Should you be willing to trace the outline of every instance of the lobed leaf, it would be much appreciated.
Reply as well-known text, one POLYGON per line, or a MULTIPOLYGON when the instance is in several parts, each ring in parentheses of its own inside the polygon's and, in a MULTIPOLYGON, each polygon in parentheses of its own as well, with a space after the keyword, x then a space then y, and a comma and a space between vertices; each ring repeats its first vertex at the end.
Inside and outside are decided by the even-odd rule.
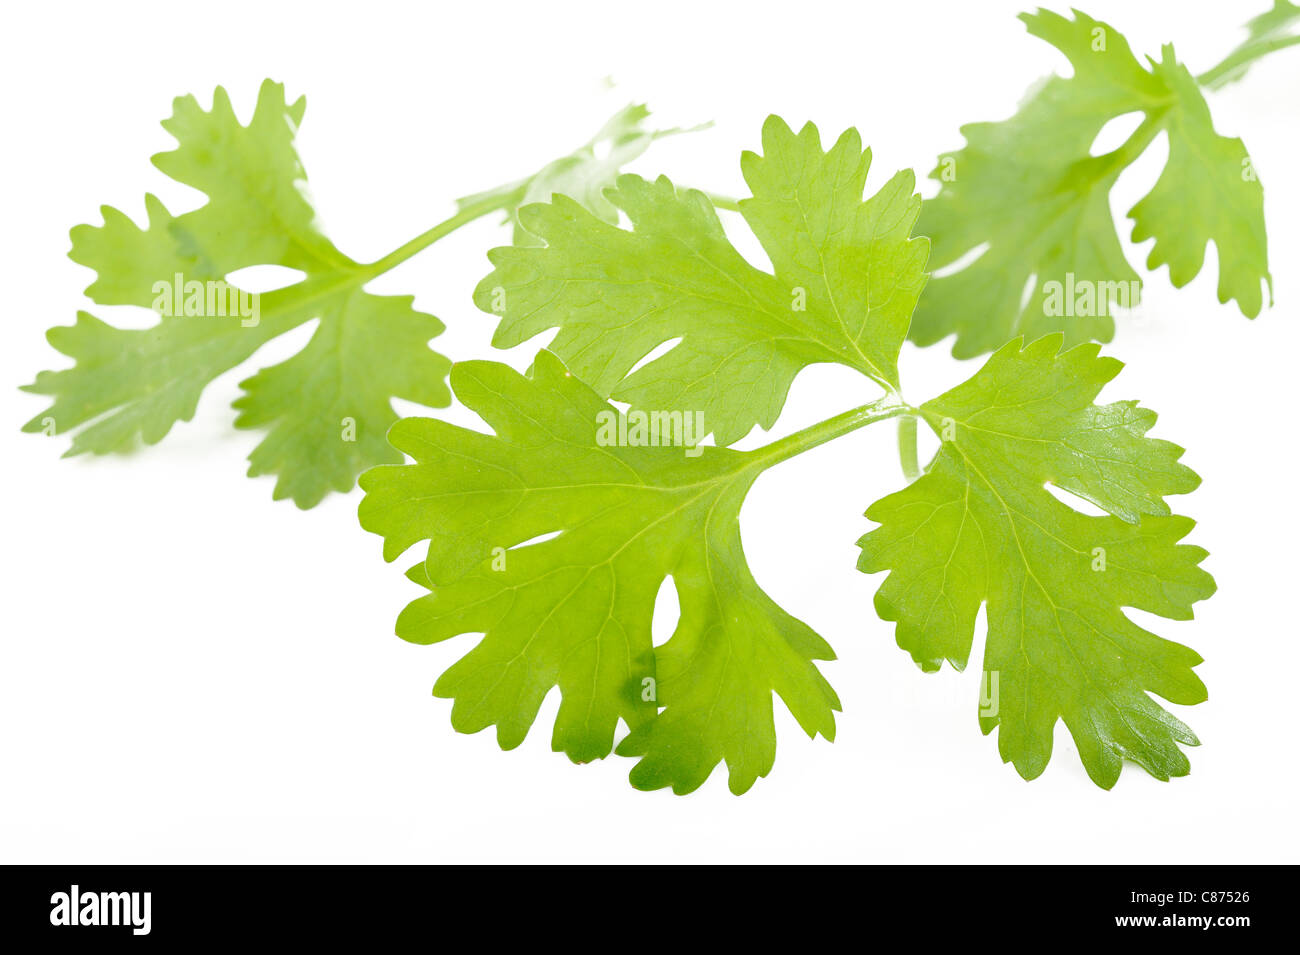
POLYGON ((86 293, 99 304, 156 307, 162 294, 170 299, 156 325, 142 330, 117 329, 84 312, 74 326, 50 329, 50 344, 77 362, 71 369, 42 372, 26 390, 53 397, 52 406, 29 421, 23 430, 40 431, 46 418, 54 418, 57 433, 75 432, 70 453, 106 453, 160 441, 177 421, 191 420, 205 385, 253 355, 266 342, 315 318, 320 325, 299 354, 242 382, 236 427, 270 429, 251 456, 250 475, 276 473, 275 498, 289 497, 306 509, 332 490, 347 491, 364 467, 401 458, 383 437, 397 417, 390 400, 395 396, 437 407, 450 403, 445 378, 450 362, 426 346, 444 327, 435 317, 413 309, 411 297, 374 296, 362 287, 376 273, 344 256, 319 230, 316 215, 303 190, 305 175, 292 141, 305 109, 304 98, 288 105, 281 84, 263 83, 251 123, 240 125, 225 91, 218 86, 211 110, 204 111, 192 96, 180 97, 164 126, 177 140, 177 149, 154 157, 154 164, 169 177, 206 193, 209 201, 194 211, 173 217, 156 197, 146 197, 148 224, 142 228, 116 209, 104 207, 104 225, 74 228, 71 258, 98 273, 86 293), (225 282, 228 275, 247 266, 270 264, 302 271, 301 282, 254 298, 225 282), (183 313, 178 305, 191 296, 168 294, 195 282, 201 296, 183 313), (232 308, 231 294, 246 296, 247 310, 232 308))
POLYGON ((564 197, 519 210, 523 227, 546 242, 545 248, 496 248, 489 256, 495 268, 474 293, 479 308, 501 316, 493 344, 508 348, 551 328, 560 328, 550 348, 599 393, 641 407, 699 411, 720 446, 735 442, 757 425, 769 429, 779 414, 794 376, 814 362, 837 362, 856 369, 888 389, 897 388, 897 355, 923 281, 928 242, 909 237, 920 206, 911 172, 900 172, 871 199, 862 200, 870 159, 855 129, 848 131, 826 152, 812 123, 795 135, 780 118, 770 117, 763 129, 763 155, 745 154, 741 166, 753 195, 739 206, 773 262, 773 274, 751 266, 729 242, 709 200, 700 191, 676 189, 666 177, 651 182, 626 174, 605 195, 631 220, 632 230, 617 228, 564 197), (637 367, 653 350, 674 341, 669 351, 637 367))
POLYGON ((710 447, 691 457, 681 447, 603 445, 599 429, 620 414, 543 350, 527 378, 490 361, 458 363, 450 375, 456 397, 495 431, 490 436, 431 419, 403 419, 389 437, 415 463, 375 468, 362 476, 361 524, 384 538, 386 559, 393 560, 417 541, 430 540, 426 561, 410 575, 431 591, 405 608, 396 624, 399 637, 427 644, 467 633, 484 633, 482 640, 437 680, 434 694, 454 699, 452 726, 469 734, 494 725, 501 747, 511 749, 524 739, 546 694, 557 685, 562 696, 551 745, 579 763, 607 756, 620 719, 631 729, 617 752, 641 758, 630 777, 638 788, 692 792, 721 760, 727 762, 731 790, 740 794, 771 769, 776 751, 771 694, 778 693, 809 735, 833 736, 838 699, 812 661, 834 658, 829 646, 808 627, 780 609, 753 581, 741 545, 737 516, 746 493, 765 462, 760 455, 710 447), (670 576, 678 592, 682 616, 670 641, 655 649, 650 624, 659 587, 670 576))
POLYGON ((1128 606, 1173 619, 1190 619, 1193 603, 1214 593, 1214 581, 1198 566, 1206 551, 1178 543, 1193 527, 1192 520, 1170 514, 1165 496, 1190 492, 1200 481, 1179 459, 1181 447, 1145 436, 1156 416, 1132 401, 1096 406, 1092 399, 1122 366, 1089 343, 1058 353, 1063 337, 1056 334, 1024 346, 1018 340, 1001 348, 973 378, 921 407, 922 416, 943 439, 938 455, 920 480, 872 505, 866 516, 881 525, 860 539, 859 570, 890 572, 875 598, 880 617, 897 622, 897 641, 924 670, 937 670, 944 659, 963 670, 969 657, 977 611, 986 604, 988 633, 983 663, 987 701, 981 700, 980 726, 986 734, 999 725, 999 752, 1028 780, 1040 775, 1051 756, 1053 725, 1063 718, 1092 780, 1107 789, 1117 781, 1123 758, 1132 759, 1160 779, 1188 774, 1189 763, 1177 744, 1196 745, 1194 733, 1148 697, 1151 691, 1176 704, 1194 704, 1206 699, 1205 687, 1191 670, 1202 659, 1192 650, 1149 633, 1123 614, 1128 606), (1109 514, 1103 518, 1078 512, 1049 493, 1047 483, 1092 502, 1109 514))

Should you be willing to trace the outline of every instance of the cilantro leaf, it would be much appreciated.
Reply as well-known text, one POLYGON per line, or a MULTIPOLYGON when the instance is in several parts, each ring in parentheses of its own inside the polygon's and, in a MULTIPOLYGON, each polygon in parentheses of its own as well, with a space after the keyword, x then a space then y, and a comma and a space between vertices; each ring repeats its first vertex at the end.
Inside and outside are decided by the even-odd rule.
POLYGON ((881 525, 861 539, 860 569, 868 573, 890 570, 874 601, 881 618, 897 622, 897 641, 925 671, 938 669, 944 659, 963 670, 969 656, 977 610, 986 603, 988 634, 983 666, 995 704, 981 709, 980 726, 986 734, 999 725, 999 752, 1028 780, 1040 775, 1051 756, 1053 725, 1063 718, 1093 781, 1107 789, 1116 783, 1124 757, 1161 779, 1187 774, 1189 761, 1176 744, 1196 745, 1194 733, 1147 696, 1151 691, 1179 705, 1202 702, 1207 691, 1191 669, 1202 660, 1194 651, 1149 633, 1129 620, 1122 608, 1133 607, 1172 619, 1190 619, 1193 603, 1214 593, 1213 579, 1198 567, 1206 551, 1178 543, 1194 526, 1190 519, 1171 515, 1164 496, 1190 492, 1200 480, 1178 461, 1182 448, 1146 436, 1156 417, 1130 400, 1102 406, 1091 403, 1103 385, 1120 371, 1119 361, 1097 357, 1098 345, 1082 345, 1058 354, 1063 338, 1057 334, 1022 347, 1019 340, 1000 348, 974 377, 919 409, 944 442, 927 472, 910 486, 873 504, 866 515, 881 525), (1092 502, 1110 516, 1084 515, 1058 500, 1043 487, 1047 482, 1092 502))
POLYGON ((1262 190, 1250 170, 1249 159, 1242 141, 1216 135, 1209 112, 1192 76, 1172 59, 1172 49, 1166 46, 1164 60, 1153 67, 1177 99, 1167 116, 1170 150, 1166 166, 1151 192, 1130 209, 1135 243, 1156 238, 1146 263, 1152 270, 1168 264, 1172 283, 1178 288, 1187 284, 1199 273, 1208 243, 1212 241, 1218 252, 1220 301, 1237 298, 1245 314, 1254 317, 1260 310, 1260 278, 1269 281, 1262 190))
POLYGON ((640 407, 700 411, 719 445, 731 444, 757 426, 772 427, 795 375, 810 363, 835 361, 856 369, 888 390, 897 389, 897 355, 923 281, 928 242, 908 237, 920 206, 911 172, 899 172, 872 199, 862 200, 870 159, 855 129, 845 132, 828 152, 822 149, 817 129, 810 123, 797 135, 779 118, 770 117, 763 129, 763 156, 746 153, 741 166, 753 195, 739 206, 773 263, 774 274, 753 267, 731 246, 709 200, 701 192, 677 189, 663 176, 653 183, 625 174, 605 196, 632 221, 632 230, 619 229, 564 197, 520 209, 523 227, 546 242, 545 248, 497 248, 489 254, 495 268, 475 290, 476 305, 501 317, 493 344, 508 348, 551 328, 561 329, 550 347, 599 393, 640 407), (677 339, 671 350, 634 369, 651 351, 677 339))
POLYGON ((630 104, 613 115, 589 141, 569 155, 552 161, 530 176, 497 188, 462 198, 457 203, 462 208, 472 207, 491 197, 506 198, 507 221, 513 225, 513 243, 518 246, 536 246, 543 243, 521 224, 518 214, 520 206, 549 200, 556 193, 568 196, 603 221, 614 224, 618 223, 618 211, 604 196, 605 189, 614 185, 622 168, 640 156, 658 139, 708 128, 706 124, 689 128, 651 129, 644 125, 650 114, 643 104, 630 104))
POLYGON ((300 188, 305 176, 292 141, 305 109, 304 98, 287 105, 281 84, 263 83, 251 123, 241 126, 223 89, 217 88, 210 112, 189 96, 177 98, 173 116, 162 125, 177 139, 177 149, 154 157, 154 164, 167 175, 208 195, 206 205, 174 218, 156 198, 147 196, 148 226, 142 229, 119 211, 104 207, 104 225, 74 228, 71 258, 99 273, 87 293, 100 304, 152 306, 172 283, 200 283, 200 314, 181 314, 174 304, 153 328, 119 330, 84 312, 74 326, 53 328, 47 336, 54 347, 77 361, 71 369, 42 372, 26 390, 53 397, 53 404, 24 427, 37 432, 50 416, 60 434, 79 427, 69 453, 107 453, 161 440, 176 421, 192 419, 202 389, 214 378, 248 358, 267 341, 315 318, 321 321, 309 344, 299 354, 244 381, 236 427, 271 429, 251 455, 250 475, 276 473, 275 498, 291 497, 302 508, 313 506, 330 490, 348 490, 362 468, 401 457, 383 438, 397 417, 389 402, 393 396, 442 407, 451 399, 444 380, 450 363, 426 346, 444 327, 435 317, 413 310, 411 297, 374 296, 362 288, 377 272, 346 257, 320 232, 314 211, 300 188), (209 310, 209 292, 234 271, 265 263, 301 270, 306 277, 295 285, 262 295, 256 311, 209 310))
POLYGON ((642 758, 630 775, 635 787, 694 791, 724 759, 732 792, 743 793, 772 767, 775 751, 772 692, 778 693, 807 733, 833 738, 838 698, 811 661, 834 658, 825 641, 777 606, 754 582, 741 548, 737 517, 745 494, 770 457, 708 447, 692 458, 679 447, 602 446, 599 438, 600 416, 617 417, 615 410, 543 350, 527 378, 490 361, 458 363, 450 374, 456 397, 494 428, 490 436, 431 419, 403 419, 389 438, 416 463, 375 468, 362 476, 361 524, 385 538, 384 556, 391 561, 419 540, 430 540, 428 557, 410 576, 432 590, 402 611, 397 634, 419 644, 482 631, 484 638, 436 682, 434 694, 454 699, 452 726, 469 734, 495 724, 499 743, 506 750, 521 743, 552 686, 562 693, 551 745, 578 763, 607 756, 620 718, 632 729, 617 752, 642 758), (657 591, 670 576, 680 597, 681 619, 670 641, 656 649, 651 642, 651 622, 657 591))
POLYGON ((1170 157, 1158 184, 1129 214, 1135 221, 1133 240, 1158 239, 1146 263, 1151 270, 1169 263, 1172 284, 1183 287, 1200 271, 1207 243, 1213 240, 1219 255, 1218 301, 1236 300, 1243 315, 1254 318, 1263 306, 1262 284, 1270 285, 1261 188, 1241 141, 1217 134, 1196 81, 1175 59, 1171 45, 1148 70, 1137 61, 1124 37, 1112 27, 1076 11, 1073 21, 1047 11, 1021 15, 1031 34, 1049 42, 1067 56, 1074 70, 1069 79, 1054 75, 1034 90, 1009 120, 963 126, 967 146, 942 158, 931 176, 942 184, 938 195, 924 204, 917 230, 934 240, 933 267, 941 270, 978 253, 971 264, 933 279, 917 308, 909 337, 924 346, 955 333, 954 356, 969 357, 993 350, 1020 334, 1031 340, 1052 332, 1063 332, 1068 343, 1112 338, 1114 306, 1132 306, 1141 280, 1127 262, 1109 210, 1108 195, 1118 176, 1163 131, 1170 140, 1170 157), (1126 144, 1103 156, 1089 156, 1091 145, 1106 122, 1134 111, 1143 113, 1143 122, 1126 144), (1061 287, 1087 289, 1079 310, 1051 302, 1061 287))

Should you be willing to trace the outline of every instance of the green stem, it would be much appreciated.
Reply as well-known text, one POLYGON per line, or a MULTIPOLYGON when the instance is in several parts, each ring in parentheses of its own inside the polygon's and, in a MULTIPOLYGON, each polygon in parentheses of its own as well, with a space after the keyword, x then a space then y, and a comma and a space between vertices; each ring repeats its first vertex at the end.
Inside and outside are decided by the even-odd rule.
POLYGON ((906 415, 898 419, 898 449, 903 472, 906 480, 909 484, 917 480, 920 476, 917 445, 917 418, 913 415, 906 415))
POLYGON ((736 212, 740 211, 739 201, 733 198, 728 197, 701 190, 716 208, 736 212))
POLYGON ((756 457, 751 465, 765 469, 864 426, 915 411, 896 394, 889 394, 877 400, 842 413, 782 438, 751 452, 756 457))
POLYGON ((1271 53, 1300 43, 1300 36, 1290 36, 1246 45, 1236 50, 1214 67, 1196 77, 1198 84, 1212 89, 1216 89, 1230 80, 1232 74, 1245 65, 1271 53))
POLYGON ((523 187, 513 192, 489 195, 477 201, 464 206, 455 214, 366 267, 366 271, 373 277, 390 270, 461 227, 483 216, 506 208, 518 202, 522 196, 523 187))
POLYGON ((1111 162, 1111 167, 1127 167, 1146 149, 1159 133, 1169 106, 1163 106, 1150 113, 1124 143, 1107 155, 1111 162))
MULTIPOLYGON (((464 206, 456 214, 441 222, 363 269, 371 279, 390 270, 470 222, 496 211, 502 210, 518 203, 524 195, 524 184, 517 189, 503 194, 490 194, 479 200, 464 206)), ((707 196, 716 208, 739 212, 739 202, 734 199, 705 192, 707 196)))

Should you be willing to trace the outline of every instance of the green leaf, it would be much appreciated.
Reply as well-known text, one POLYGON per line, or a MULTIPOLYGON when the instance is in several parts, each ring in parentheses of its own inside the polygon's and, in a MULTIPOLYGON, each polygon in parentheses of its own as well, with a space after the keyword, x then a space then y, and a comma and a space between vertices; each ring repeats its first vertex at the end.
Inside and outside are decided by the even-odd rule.
POLYGON ((1136 243, 1155 237, 1146 265, 1152 270, 1168 264, 1172 283, 1178 288, 1187 284, 1200 272, 1207 243, 1212 240, 1218 253, 1220 302, 1236 298, 1252 318, 1260 310, 1260 278, 1268 279, 1266 239, 1263 226, 1263 196, 1242 140, 1219 136, 1213 129, 1209 111, 1190 73, 1172 59, 1172 48, 1165 47, 1165 59, 1154 67, 1178 100, 1167 116, 1170 150, 1165 169, 1150 193, 1129 210, 1134 223, 1132 238, 1136 243))
POLYGON ((251 357, 265 342, 315 318, 320 322, 310 342, 299 354, 244 381, 236 427, 270 429, 251 456, 250 475, 276 473, 275 498, 291 497, 302 508, 313 506, 330 490, 348 491, 361 469, 402 458, 383 438, 396 416, 389 399, 399 397, 438 407, 450 403, 445 380, 449 362, 426 346, 444 327, 435 317, 413 310, 411 297, 373 296, 362 287, 379 272, 345 257, 321 232, 303 189, 305 175, 292 142, 305 108, 304 98, 287 105, 282 85, 267 81, 262 87, 251 123, 240 125, 225 91, 218 87, 210 112, 189 96, 176 99, 173 116, 162 125, 177 139, 177 149, 154 157, 154 164, 167 175, 206 194, 209 200, 197 210, 173 217, 155 197, 146 197, 148 225, 142 229, 116 209, 104 207, 104 225, 74 228, 72 259, 98 272, 86 293, 99 304, 145 306, 169 313, 142 331, 117 329, 84 312, 74 326, 51 329, 47 336, 54 347, 77 362, 71 369, 42 372, 26 390, 53 397, 53 404, 23 428, 39 432, 51 417, 59 434, 77 430, 69 453, 118 451, 161 440, 176 421, 191 419, 203 388, 214 378, 251 357), (304 272, 301 282, 254 298, 222 283, 235 270, 270 263, 304 272), (189 315, 165 290, 193 282, 201 293, 189 315))
POLYGON ((562 696, 551 745, 579 763, 608 755, 620 719, 631 729, 617 752, 642 758, 630 775, 635 787, 690 792, 702 784, 719 761, 726 760, 732 792, 743 793, 772 767, 775 751, 772 693, 778 693, 807 733, 833 738, 837 697, 811 661, 834 658, 826 642, 775 604, 752 579, 741 546, 737 517, 745 494, 771 457, 722 449, 605 445, 600 431, 622 416, 543 350, 527 378, 489 361, 458 363, 450 374, 456 397, 485 420, 496 434, 481 434, 432 419, 403 419, 389 438, 416 463, 375 468, 362 476, 361 525, 385 538, 385 558, 392 560, 418 541, 430 540, 427 560, 410 575, 432 591, 404 609, 396 628, 402 638, 425 644, 467 633, 484 633, 482 640, 436 682, 435 695, 453 698, 452 724, 468 734, 495 724, 500 745, 508 750, 522 742, 548 692, 557 685, 562 696), (670 641, 655 649, 650 626, 657 592, 669 576, 677 589, 682 617, 670 641))
POLYGON ((856 369, 889 390, 897 388, 897 355, 925 277, 926 240, 908 238, 920 206, 911 172, 900 172, 872 198, 862 201, 870 160, 855 129, 846 132, 825 152, 812 123, 797 135, 775 116, 763 126, 763 156, 746 153, 741 166, 753 195, 739 206, 772 262, 773 274, 751 266, 728 240, 709 200, 700 191, 676 189, 665 177, 652 182, 624 174, 605 196, 631 220, 632 230, 621 229, 562 196, 520 209, 522 226, 547 243, 544 248, 498 248, 489 254, 495 269, 479 285, 474 298, 481 309, 501 316, 493 344, 509 348, 553 327, 560 330, 550 347, 599 393, 641 407, 700 412, 720 446, 735 442, 757 425, 770 429, 780 412, 792 380, 803 367, 816 362, 837 362, 856 369), (653 350, 676 340, 671 349, 636 368, 653 350))
POLYGON ((1191 519, 1170 515, 1165 496, 1190 492, 1200 480, 1178 461, 1182 448, 1146 436, 1156 415, 1128 400, 1098 407, 1092 400, 1122 366, 1117 360, 1097 357, 1097 345, 1082 345, 1058 354, 1059 334, 1023 347, 1018 340, 1001 348, 974 377, 921 408, 923 419, 944 439, 937 456, 920 480, 872 505, 866 516, 882 525, 862 538, 859 568, 868 573, 890 570, 874 601, 881 618, 897 622, 897 641, 924 670, 936 670, 946 658, 960 671, 969 657, 977 611, 985 603, 988 633, 983 665, 990 705, 981 704, 980 725, 986 734, 999 725, 999 752, 1028 780, 1040 774, 1050 758, 1054 724, 1063 718, 1093 781, 1107 789, 1116 782, 1125 757, 1160 779, 1187 774, 1190 765, 1177 744, 1197 744, 1191 730, 1149 698, 1149 691, 1180 705, 1204 701, 1206 688, 1191 670, 1202 658, 1135 625, 1122 611, 1128 606, 1172 619, 1190 619, 1193 603, 1214 593, 1213 579, 1198 567, 1206 551, 1177 543, 1193 529, 1191 519), (1052 496, 1048 484, 1093 503, 1109 516, 1085 515, 1052 496))
POLYGON ((1160 184, 1128 214, 1135 219, 1134 241, 1157 237, 1148 267, 1170 264, 1173 285, 1183 287, 1199 272, 1207 242, 1213 240, 1219 253, 1219 301, 1236 300, 1243 314, 1254 318, 1263 306, 1262 284, 1269 283, 1262 192, 1241 141, 1217 135, 1198 85, 1165 46, 1162 61, 1144 68, 1116 29, 1076 11, 1073 21, 1043 10, 1021 16, 1029 31, 1064 52, 1074 70, 1070 79, 1053 76, 1032 91, 1011 119, 962 127, 967 146, 943 157, 931 175, 942 186, 936 198, 925 203, 917 230, 933 239, 933 268, 954 270, 933 278, 917 309, 909 337, 924 346, 955 333, 954 356, 968 357, 991 351, 1020 334, 1030 340, 1059 331, 1069 343, 1112 338, 1114 307, 1137 305, 1141 280, 1127 262, 1109 208, 1109 193, 1117 178, 1162 131, 1170 138, 1170 157, 1160 184), (1090 156, 1091 145, 1108 121, 1138 111, 1144 121, 1125 144, 1104 156, 1090 156), (1080 289, 1078 304, 1061 302, 1061 289, 1080 289))
POLYGON ((549 163, 529 177, 457 200, 459 207, 468 208, 494 196, 505 199, 507 221, 513 225, 513 243, 518 246, 538 246, 542 242, 521 224, 518 214, 520 206, 550 200, 553 194, 562 194, 576 201, 601 220, 613 224, 618 223, 618 211, 604 196, 605 189, 613 186, 622 168, 640 156, 658 139, 705 129, 710 123, 688 128, 652 129, 644 125, 650 114, 645 105, 631 104, 614 114, 590 140, 572 153, 549 163))

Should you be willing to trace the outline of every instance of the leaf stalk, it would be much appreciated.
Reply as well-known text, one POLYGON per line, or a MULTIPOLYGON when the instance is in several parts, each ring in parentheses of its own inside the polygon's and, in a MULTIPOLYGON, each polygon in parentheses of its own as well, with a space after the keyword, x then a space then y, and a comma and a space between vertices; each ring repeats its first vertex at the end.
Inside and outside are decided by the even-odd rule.
POLYGON ((899 418, 898 425, 898 446, 900 461, 905 478, 909 484, 917 480, 921 473, 919 466, 917 443, 917 416, 909 414, 899 418))
POLYGON ((852 409, 779 439, 754 451, 755 459, 752 465, 764 469, 803 453, 813 448, 870 424, 907 414, 916 414, 916 410, 902 400, 898 393, 890 393, 877 400, 852 409))
POLYGON ((455 214, 394 250, 387 255, 366 267, 366 271, 373 277, 385 273, 470 222, 496 211, 503 210, 516 203, 523 197, 524 186, 507 193, 489 195, 477 201, 466 204, 455 214))
POLYGON ((1228 55, 1223 61, 1195 78, 1199 85, 1212 89, 1217 89, 1231 80, 1232 74, 1245 65, 1271 53, 1300 43, 1300 35, 1259 42, 1245 46, 1228 55))

